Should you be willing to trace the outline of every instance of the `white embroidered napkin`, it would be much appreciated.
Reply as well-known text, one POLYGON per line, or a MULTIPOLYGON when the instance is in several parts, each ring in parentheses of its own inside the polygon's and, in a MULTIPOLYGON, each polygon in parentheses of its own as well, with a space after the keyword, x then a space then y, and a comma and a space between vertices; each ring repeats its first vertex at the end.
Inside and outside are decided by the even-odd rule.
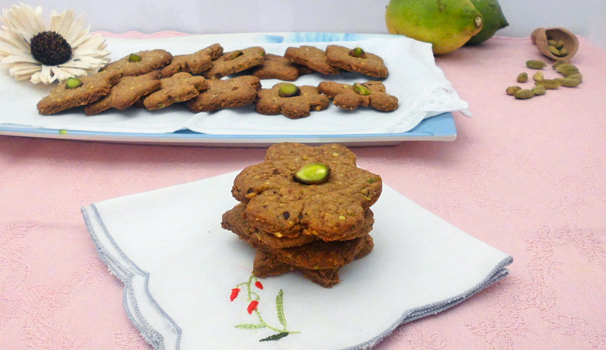
POLYGON ((327 290, 294 273, 256 280, 251 274, 254 251, 234 234, 221 228, 221 215, 237 203, 229 194, 236 172, 221 176, 96 203, 82 209, 87 226, 100 255, 110 269, 125 285, 124 302, 127 313, 144 337, 157 349, 368 349, 390 334, 399 325, 452 307, 507 275, 505 267, 513 261, 508 255, 470 236, 412 202, 386 185, 378 202, 372 207, 376 221, 372 234, 376 246, 369 255, 340 269, 341 282, 327 290))
MULTIPOLYGON (((291 46, 313 45, 324 50, 329 43, 352 47, 359 46, 382 57, 390 71, 388 78, 383 80, 388 93, 398 97, 400 106, 397 111, 386 113, 369 108, 360 108, 355 111, 345 111, 331 105, 326 111, 311 113, 310 117, 292 120, 280 115, 269 116, 256 113, 252 105, 239 108, 193 114, 180 104, 158 111, 148 111, 138 108, 130 108, 124 111, 112 109, 89 118, 80 107, 52 116, 39 115, 35 105, 48 94, 50 87, 14 81, 8 74, 0 74, 0 99, 6 112, 0 115, 0 124, 19 125, 44 128, 102 132, 139 133, 170 133, 185 129, 208 134, 235 135, 292 135, 402 133, 411 130, 426 118, 447 112, 466 111, 469 106, 459 96, 440 68, 436 66, 430 44, 413 40, 403 36, 384 37, 353 41, 319 42, 295 42, 273 43, 261 42, 221 43, 226 52, 252 46, 263 46, 266 52, 281 55, 291 46)), ((174 54, 188 54, 215 43, 203 35, 156 39, 106 39, 114 60, 138 51, 162 48, 174 54)), ((356 73, 345 72, 334 76, 325 76, 318 73, 301 76, 295 84, 317 86, 321 81, 328 80, 351 84, 376 79, 356 73)), ((262 88, 270 88, 280 80, 262 80, 262 88)))

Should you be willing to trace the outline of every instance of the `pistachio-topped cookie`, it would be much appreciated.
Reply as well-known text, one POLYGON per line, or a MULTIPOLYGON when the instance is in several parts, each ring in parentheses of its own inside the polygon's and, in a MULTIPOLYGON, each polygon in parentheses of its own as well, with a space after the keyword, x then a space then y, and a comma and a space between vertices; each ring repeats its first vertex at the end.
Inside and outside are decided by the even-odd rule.
POLYGON ((282 143, 271 146, 268 150, 264 162, 246 168, 236 177, 232 191, 233 196, 239 201, 247 204, 243 216, 250 224, 258 229, 278 236, 295 237, 300 234, 313 236, 326 241, 332 241, 350 238, 351 232, 364 225, 368 208, 376 202, 382 190, 381 177, 366 170, 356 167, 356 155, 344 146, 337 144, 332 144, 315 147, 294 143, 282 143), (325 182, 318 184, 305 184, 295 179, 295 174, 309 163, 321 163, 330 168, 329 178, 325 182))

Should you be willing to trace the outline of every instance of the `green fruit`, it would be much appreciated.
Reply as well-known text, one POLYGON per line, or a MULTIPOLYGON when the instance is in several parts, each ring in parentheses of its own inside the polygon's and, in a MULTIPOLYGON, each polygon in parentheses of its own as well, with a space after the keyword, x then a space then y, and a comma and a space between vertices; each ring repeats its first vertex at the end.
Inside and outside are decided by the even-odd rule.
POLYGON ((481 43, 491 38, 497 31, 506 27, 509 25, 505 17, 497 0, 471 0, 476 9, 483 15, 484 25, 481 31, 472 37, 467 43, 472 45, 481 43))
POLYGON ((482 29, 483 23, 482 14, 474 6, 470 0, 390 0, 386 13, 386 22, 389 33, 400 34, 418 40, 433 44, 433 53, 438 54, 444 54, 460 48, 482 29))

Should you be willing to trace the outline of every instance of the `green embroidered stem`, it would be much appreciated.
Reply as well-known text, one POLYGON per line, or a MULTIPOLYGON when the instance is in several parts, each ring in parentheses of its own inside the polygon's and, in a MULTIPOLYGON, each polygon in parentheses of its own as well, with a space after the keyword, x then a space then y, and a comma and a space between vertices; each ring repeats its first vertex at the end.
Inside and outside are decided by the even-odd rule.
POLYGON ((260 297, 257 293, 252 290, 251 285, 256 285, 262 290, 262 286, 255 276, 252 274, 248 281, 238 284, 236 289, 246 285, 247 295, 247 301, 250 302, 249 307, 249 312, 250 314, 253 310, 259 319, 259 324, 240 324, 235 326, 236 328, 245 329, 253 329, 268 328, 277 333, 259 341, 275 341, 292 334, 301 333, 298 331, 289 331, 287 328, 287 324, 283 304, 283 297, 284 293, 281 288, 276 298, 276 306, 277 316, 280 323, 283 326, 282 329, 274 327, 268 324, 263 318, 257 307, 260 297), (254 302, 256 304, 252 306, 254 302))

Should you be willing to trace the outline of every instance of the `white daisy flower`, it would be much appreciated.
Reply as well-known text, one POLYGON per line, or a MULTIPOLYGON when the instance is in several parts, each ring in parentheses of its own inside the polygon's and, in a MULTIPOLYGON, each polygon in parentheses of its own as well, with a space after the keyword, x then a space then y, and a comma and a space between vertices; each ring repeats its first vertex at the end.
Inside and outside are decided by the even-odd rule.
POLYGON ((94 73, 110 61, 104 38, 100 34, 94 35, 89 35, 89 30, 82 16, 76 19, 73 10, 65 11, 59 14, 55 11, 51 11, 50 18, 50 27, 46 26, 43 16, 41 7, 34 8, 29 5, 21 3, 20 5, 14 5, 9 9, 3 9, 1 19, 4 24, 0 29, 0 62, 2 66, 7 68, 11 76, 18 80, 24 80, 28 79, 35 84, 41 83, 50 84, 56 81, 62 82, 71 77, 79 77, 94 73))

